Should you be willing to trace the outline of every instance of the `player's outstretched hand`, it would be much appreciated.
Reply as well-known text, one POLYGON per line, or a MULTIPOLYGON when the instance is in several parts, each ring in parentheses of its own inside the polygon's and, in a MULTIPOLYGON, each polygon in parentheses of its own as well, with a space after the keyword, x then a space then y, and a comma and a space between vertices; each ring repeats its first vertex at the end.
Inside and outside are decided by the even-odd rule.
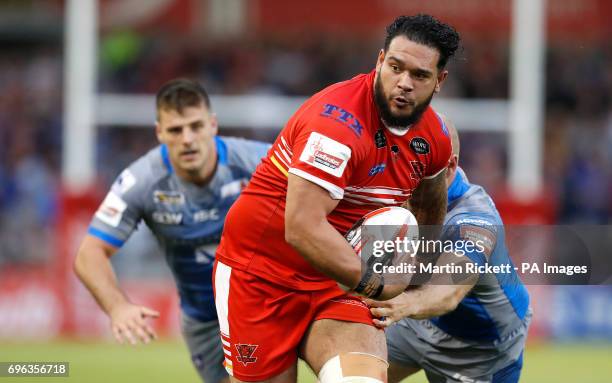
POLYGON ((375 317, 372 322, 378 327, 388 327, 410 314, 409 312, 410 306, 409 297, 406 293, 402 293, 393 298, 385 301, 381 301, 364 298, 364 302, 370 307, 371 314, 375 317))
POLYGON ((158 337, 155 332, 148 322, 148 318, 155 318, 159 317, 160 313, 144 306, 135 305, 130 303, 124 303, 116 307, 110 312, 111 326, 114 337, 120 344, 124 344, 126 341, 135 346, 140 341, 146 344, 158 337))

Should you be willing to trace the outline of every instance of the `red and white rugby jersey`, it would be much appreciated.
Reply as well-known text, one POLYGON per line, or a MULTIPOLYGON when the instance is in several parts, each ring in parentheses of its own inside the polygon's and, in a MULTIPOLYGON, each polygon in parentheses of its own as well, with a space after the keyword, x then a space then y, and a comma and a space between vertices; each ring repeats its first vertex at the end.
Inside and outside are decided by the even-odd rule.
POLYGON ((373 82, 376 75, 373 71, 333 85, 316 94, 303 104, 288 122, 254 174, 249 184, 230 210, 226 218, 223 236, 217 252, 217 259, 230 266, 253 273, 265 279, 300 290, 313 290, 330 286, 336 283, 316 270, 284 240, 284 216, 288 172, 302 177, 329 191, 331 197, 341 201, 328 217, 329 221, 342 235, 367 212, 383 206, 398 206, 405 202, 422 179, 435 176, 447 166, 451 153, 451 145, 448 132, 441 119, 430 106, 421 119, 402 135, 395 134, 382 124, 373 98, 373 82))

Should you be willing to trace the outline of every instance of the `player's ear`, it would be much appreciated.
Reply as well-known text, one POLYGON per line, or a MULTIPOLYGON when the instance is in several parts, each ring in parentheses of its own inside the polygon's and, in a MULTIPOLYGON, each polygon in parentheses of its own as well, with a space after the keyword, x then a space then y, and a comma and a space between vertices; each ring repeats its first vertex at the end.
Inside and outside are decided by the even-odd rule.
POLYGON ((448 71, 444 69, 445 70, 440 71, 440 72, 437 77, 437 81, 436 85, 435 90, 436 93, 440 91, 442 86, 448 75, 448 71))
POLYGON ((446 170, 446 179, 447 189, 451 185, 454 180, 457 171, 458 165, 458 157, 456 154, 452 154, 451 159, 450 157, 449 163, 446 170))
POLYGON ((213 135, 217 135, 218 133, 218 122, 217 117, 215 113, 211 113, 211 117, 210 122, 213 132, 213 135))
POLYGON ((377 72, 379 70, 381 66, 384 61, 385 56, 385 52, 382 48, 379 52, 377 59, 376 68, 377 72))
POLYGON ((155 130, 156 136, 157 138, 160 143, 163 143, 162 134, 162 129, 160 125, 159 121, 155 121, 155 130))

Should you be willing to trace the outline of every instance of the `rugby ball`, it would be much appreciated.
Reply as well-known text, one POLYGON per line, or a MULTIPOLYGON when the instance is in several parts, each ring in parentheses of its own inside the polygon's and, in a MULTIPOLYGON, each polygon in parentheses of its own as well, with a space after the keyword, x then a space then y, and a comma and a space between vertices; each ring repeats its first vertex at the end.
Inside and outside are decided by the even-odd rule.
POLYGON ((397 238, 402 239, 414 240, 418 239, 419 232, 417 220, 413 214, 407 209, 400 207, 384 207, 370 212, 358 221, 349 231, 345 237, 359 256, 363 258, 362 251, 366 245, 375 240, 393 241, 397 238))
MULTIPOLYGON (((416 255, 416 246, 419 236, 419 228, 415 216, 407 209, 400 207, 384 207, 370 212, 360 219, 348 232, 345 237, 356 253, 362 260, 362 269, 373 266, 376 262, 383 263, 388 266, 410 261, 410 255, 416 255), (394 245, 399 242, 402 246, 398 248, 394 245)), ((348 289, 341 285, 344 290, 348 289)))

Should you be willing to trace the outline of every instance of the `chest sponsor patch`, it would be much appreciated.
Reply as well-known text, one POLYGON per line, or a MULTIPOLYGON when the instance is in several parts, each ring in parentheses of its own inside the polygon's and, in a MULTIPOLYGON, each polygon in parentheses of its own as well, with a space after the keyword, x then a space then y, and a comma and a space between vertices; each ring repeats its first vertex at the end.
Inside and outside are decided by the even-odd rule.
POLYGON ((202 222, 204 222, 212 220, 219 220, 220 218, 220 213, 218 208, 215 208, 211 209, 205 210, 200 210, 194 213, 193 217, 193 221, 197 223, 202 222))
POLYGON ((359 138, 362 133, 363 127, 357 118, 353 114, 346 110, 338 106, 330 104, 326 104, 323 106, 323 110, 320 115, 324 117, 331 118, 347 127, 353 131, 359 138))
POLYGON ((182 223, 183 216, 182 213, 170 212, 160 211, 156 211, 152 213, 152 217, 153 221, 158 223, 172 225, 178 225, 182 223))
POLYGON ((223 185, 220 190, 221 199, 222 198, 238 195, 241 191, 248 183, 248 179, 243 178, 241 179, 232 181, 228 183, 223 185))
POLYGON ((169 205, 173 205, 177 206, 185 204, 185 198, 183 193, 176 191, 169 191, 155 190, 153 194, 154 202, 169 205))
POLYGON ((430 145, 424 138, 420 137, 414 137, 410 142, 410 148, 417 154, 424 155, 430 153, 430 145))
POLYGON ((387 142, 386 138, 384 134, 384 130, 383 129, 379 129, 376 133, 374 138, 375 140, 375 144, 377 149, 379 149, 383 148, 387 146, 387 142))
POLYGON ((307 163, 316 168, 336 177, 340 177, 343 173, 351 156, 351 149, 347 146, 340 143, 330 138, 316 132, 312 132, 300 157, 300 161, 307 163))
POLYGON ((380 164, 378 164, 371 168, 368 174, 369 176, 373 176, 377 174, 382 173, 385 169, 386 168, 386 164, 382 163, 380 164))
POLYGON ((107 195, 95 214, 95 217, 101 221, 113 227, 118 227, 119 223, 121 222, 122 216, 127 207, 127 203, 116 194, 115 192, 111 191, 107 195))
POLYGON ((468 240, 476 244, 477 248, 482 249, 486 257, 490 257, 494 249, 496 242, 496 238, 494 234, 489 230, 480 226, 471 225, 467 224, 461 224, 460 227, 460 235, 462 239, 468 240))

